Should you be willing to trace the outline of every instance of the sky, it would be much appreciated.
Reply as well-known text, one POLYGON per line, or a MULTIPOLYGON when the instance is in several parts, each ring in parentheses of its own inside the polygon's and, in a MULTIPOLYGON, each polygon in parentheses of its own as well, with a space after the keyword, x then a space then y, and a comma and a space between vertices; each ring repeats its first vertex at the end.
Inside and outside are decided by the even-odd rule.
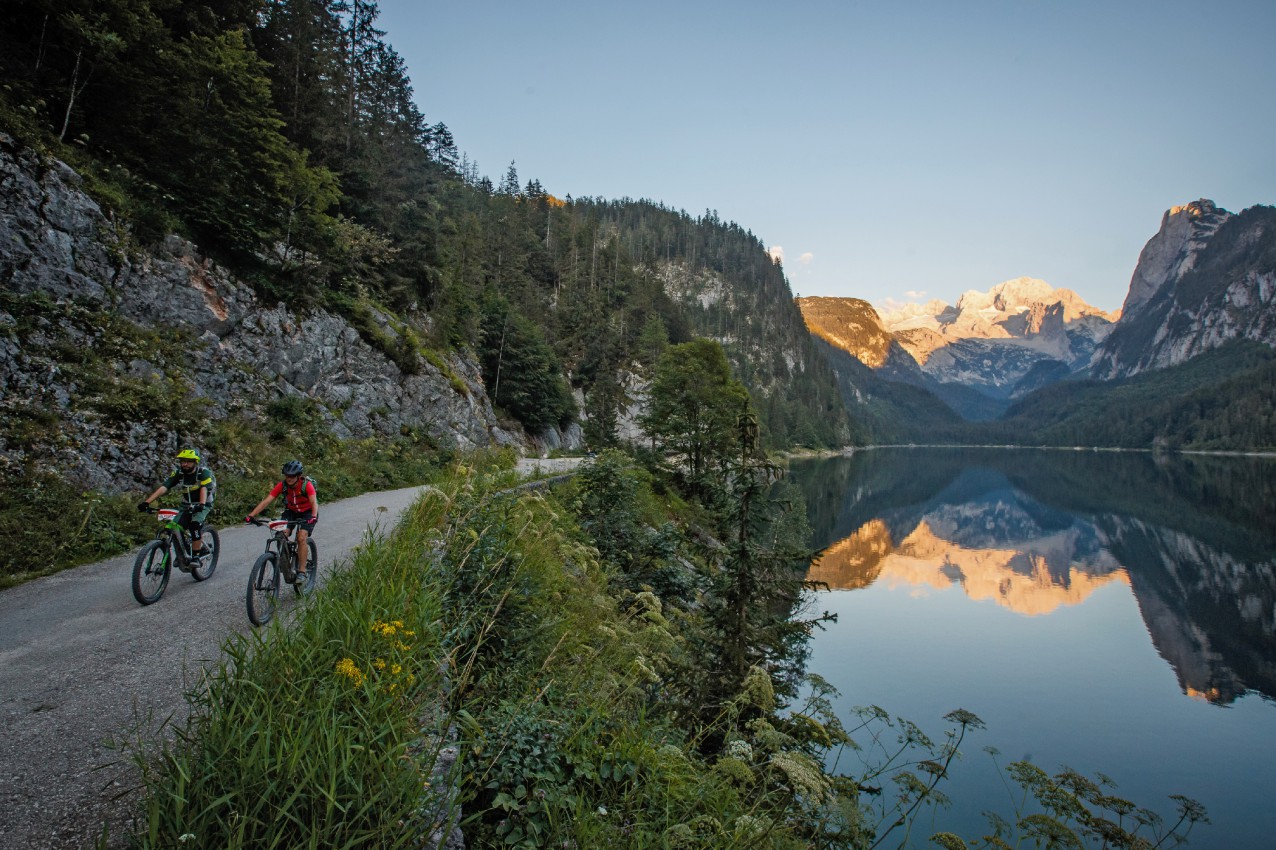
POLYGON ((1276 7, 1274 0, 920 0, 763 3, 695 0, 620 3, 572 0, 380 0, 379 26, 407 64, 419 107, 429 123, 445 123, 463 153, 496 183, 513 162, 523 185, 534 178, 555 196, 648 199, 696 216, 710 210, 750 231, 781 258, 794 295, 860 297, 882 307, 934 298, 953 304, 962 294, 1025 275, 1073 290, 1096 308, 1120 308, 1140 252, 1168 209, 1204 197, 1233 212, 1276 201, 1276 7))

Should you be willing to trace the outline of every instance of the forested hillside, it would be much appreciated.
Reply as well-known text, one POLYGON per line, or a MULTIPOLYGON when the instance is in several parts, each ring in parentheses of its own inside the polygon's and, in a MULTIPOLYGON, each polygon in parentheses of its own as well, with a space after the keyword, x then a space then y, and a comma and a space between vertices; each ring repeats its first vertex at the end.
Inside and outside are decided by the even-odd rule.
POLYGON ((583 391, 587 439, 600 445, 613 441, 629 372, 651 364, 665 344, 707 334, 722 342, 742 382, 752 391, 770 445, 833 445, 845 442, 849 429, 833 377, 804 331, 783 275, 753 234, 711 212, 696 216, 643 201, 557 198, 535 179, 521 180, 513 163, 493 182, 462 154, 444 123, 428 120, 417 107, 403 61, 376 25, 376 3, 340 0, 170 2, 166 0, 28 0, 8 4, 0 44, 0 127, 23 143, 56 154, 84 174, 87 187, 138 250, 175 231, 191 238, 264 296, 300 309, 319 306, 343 315, 408 374, 421 363, 412 345, 388 345, 369 317, 370 309, 427 314, 432 346, 474 350, 492 401, 533 434, 579 415, 572 389, 583 391))
POLYGON ((1262 451, 1276 450, 1276 352, 1260 343, 1235 340, 1182 364, 1115 381, 1064 381, 1036 391, 1011 407, 1001 422, 986 423, 979 432, 985 442, 1010 442, 1026 445, 1101 446, 1203 450, 1262 451))

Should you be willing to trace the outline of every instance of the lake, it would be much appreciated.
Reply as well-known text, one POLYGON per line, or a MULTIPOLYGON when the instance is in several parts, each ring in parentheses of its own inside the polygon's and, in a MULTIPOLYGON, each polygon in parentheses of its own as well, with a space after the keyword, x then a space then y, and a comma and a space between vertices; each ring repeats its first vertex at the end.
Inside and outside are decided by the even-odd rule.
POLYGON ((969 735, 945 789, 954 805, 914 831, 914 847, 939 828, 973 839, 986 832, 985 809, 1013 820, 1012 802, 985 747, 996 747, 1001 764, 1025 758, 1052 775, 1066 765, 1092 778, 1101 772, 1117 782, 1116 794, 1174 820, 1173 793, 1191 797, 1206 806, 1212 825, 1197 824, 1190 836, 1191 847, 1259 848, 1276 846, 1276 527, 1276 460, 1268 458, 1161 455, 1131 452, 904 448, 867 450, 829 459, 793 461, 788 479, 805 494, 816 546, 823 549, 809 576, 828 585, 813 597, 812 612, 834 612, 839 620, 814 633, 807 668, 839 689, 838 714, 848 724, 853 706, 876 705, 942 739, 944 715, 958 707, 976 713, 988 726, 969 735))

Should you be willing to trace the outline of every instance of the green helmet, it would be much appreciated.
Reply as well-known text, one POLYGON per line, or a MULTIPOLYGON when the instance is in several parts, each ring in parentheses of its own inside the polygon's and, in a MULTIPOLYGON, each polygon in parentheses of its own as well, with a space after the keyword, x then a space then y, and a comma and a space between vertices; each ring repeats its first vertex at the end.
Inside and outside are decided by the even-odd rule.
POLYGON ((180 461, 185 460, 189 460, 193 461, 197 464, 200 462, 201 458, 198 452, 192 448, 185 448, 176 455, 176 460, 180 461))

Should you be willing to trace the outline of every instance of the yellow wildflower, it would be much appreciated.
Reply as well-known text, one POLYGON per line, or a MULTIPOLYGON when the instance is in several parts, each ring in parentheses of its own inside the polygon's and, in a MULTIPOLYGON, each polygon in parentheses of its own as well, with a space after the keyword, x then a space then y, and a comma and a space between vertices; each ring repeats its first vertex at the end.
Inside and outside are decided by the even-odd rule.
POLYGON ((347 657, 340 660, 336 666, 336 673, 350 679, 353 684, 357 687, 362 685, 364 680, 364 674, 354 662, 353 660, 347 657))

